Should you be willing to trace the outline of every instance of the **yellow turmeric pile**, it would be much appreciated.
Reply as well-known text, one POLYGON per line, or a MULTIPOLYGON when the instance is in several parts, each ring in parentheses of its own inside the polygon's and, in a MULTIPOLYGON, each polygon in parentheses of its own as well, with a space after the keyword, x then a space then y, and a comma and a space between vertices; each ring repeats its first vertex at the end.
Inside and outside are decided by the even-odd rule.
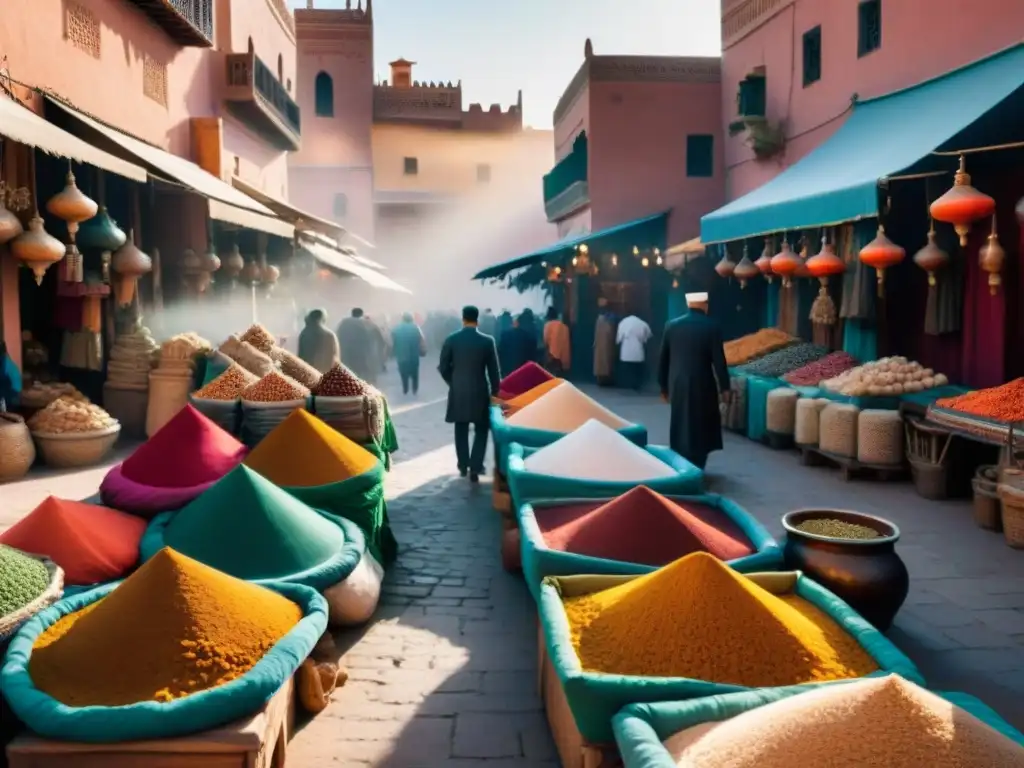
POLYGON ((771 687, 861 677, 879 669, 875 662, 834 620, 808 602, 794 595, 776 596, 730 568, 708 553, 694 553, 654 572, 606 590, 564 600, 573 646, 585 671, 637 676, 678 677, 753 687, 771 687))
POLYGON ((166 547, 106 597, 58 621, 36 639, 28 670, 36 687, 68 706, 122 706, 149 700, 166 702, 226 683, 246 673, 303 618, 300 608, 285 597, 266 588, 231 577, 166 547))

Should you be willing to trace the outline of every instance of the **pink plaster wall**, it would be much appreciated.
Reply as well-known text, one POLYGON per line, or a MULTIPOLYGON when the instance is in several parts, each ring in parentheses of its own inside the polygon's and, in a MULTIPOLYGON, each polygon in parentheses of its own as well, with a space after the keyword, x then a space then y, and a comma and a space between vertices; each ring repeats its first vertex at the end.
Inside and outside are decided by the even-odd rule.
POLYGON ((375 224, 373 194, 373 175, 371 167, 313 166, 296 167, 292 166, 289 170, 290 201, 296 206, 311 213, 331 221, 335 221, 360 237, 375 242, 375 224), (334 203, 336 194, 345 194, 347 202, 347 212, 342 218, 334 215, 334 203))
MULTIPOLYGON (((784 156, 764 162, 756 162, 741 137, 725 138, 728 199, 734 199, 763 184, 829 137, 839 126, 854 94, 868 99, 945 73, 1021 41, 1024 26, 1024 3, 1019 0, 929 0, 928 4, 899 0, 882 1, 882 47, 862 58, 857 57, 858 26, 857 4, 849 0, 782 0, 773 11, 766 13, 750 30, 724 40, 722 87, 723 126, 736 118, 736 95, 739 82, 757 66, 767 67, 768 120, 784 121, 788 140, 784 156), (822 28, 822 79, 804 89, 803 85, 802 34, 820 24, 822 28)), ((722 7, 731 7, 744 4, 729 0, 722 7)))
POLYGON ((670 245, 698 235, 700 217, 720 206, 724 200, 724 178, 722 158, 720 86, 716 83, 598 82, 590 84, 589 147, 589 184, 593 228, 597 230, 672 208, 668 236, 670 245), (715 136, 714 176, 707 178, 688 178, 686 174, 686 149, 688 134, 710 134, 715 136))

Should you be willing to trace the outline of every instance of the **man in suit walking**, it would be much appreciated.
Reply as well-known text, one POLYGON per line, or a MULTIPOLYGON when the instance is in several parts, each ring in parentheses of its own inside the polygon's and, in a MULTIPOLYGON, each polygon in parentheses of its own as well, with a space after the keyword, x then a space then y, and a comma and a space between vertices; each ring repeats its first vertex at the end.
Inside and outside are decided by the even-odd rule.
POLYGON ((489 410, 491 397, 498 394, 500 375, 494 339, 478 330, 479 309, 473 306, 465 306, 462 312, 463 328, 449 335, 444 341, 440 356, 439 372, 449 387, 446 416, 446 422, 454 424, 455 442, 459 472, 464 478, 467 474, 475 484, 483 473, 489 427, 489 410), (472 451, 469 446, 469 424, 475 428, 472 451))

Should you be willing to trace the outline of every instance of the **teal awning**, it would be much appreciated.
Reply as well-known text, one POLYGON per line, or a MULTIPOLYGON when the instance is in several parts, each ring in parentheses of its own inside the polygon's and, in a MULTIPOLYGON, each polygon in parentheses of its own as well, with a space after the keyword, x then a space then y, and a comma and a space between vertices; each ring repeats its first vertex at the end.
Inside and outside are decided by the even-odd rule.
POLYGON ((666 248, 668 210, 657 214, 637 219, 595 232, 564 239, 538 251, 493 265, 474 275, 473 279, 485 279, 501 277, 514 270, 530 266, 543 261, 557 262, 570 257, 576 246, 586 243, 592 251, 619 251, 625 254, 635 246, 645 250, 657 247, 662 249, 666 248))
POLYGON ((878 183, 886 177, 939 169, 955 170, 956 159, 929 157, 932 151, 958 149, 1020 139, 1021 116, 1024 111, 1024 43, 918 85, 877 98, 855 103, 851 114, 833 136, 769 182, 701 219, 701 242, 715 243, 780 232, 835 224, 878 215, 878 183))

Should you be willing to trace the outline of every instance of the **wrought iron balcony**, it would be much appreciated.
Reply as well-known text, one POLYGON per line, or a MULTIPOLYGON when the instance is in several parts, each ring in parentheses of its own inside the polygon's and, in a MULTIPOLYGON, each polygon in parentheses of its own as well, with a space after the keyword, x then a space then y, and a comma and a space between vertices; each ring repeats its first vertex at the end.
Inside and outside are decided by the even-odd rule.
POLYGON ((135 6, 144 12, 176 42, 182 46, 197 47, 212 47, 214 37, 214 0, 132 0, 135 6))
POLYGON ((287 92, 285 87, 259 57, 252 53, 226 55, 226 78, 225 103, 237 117, 280 149, 294 151, 300 149, 301 139, 300 108, 287 92))

